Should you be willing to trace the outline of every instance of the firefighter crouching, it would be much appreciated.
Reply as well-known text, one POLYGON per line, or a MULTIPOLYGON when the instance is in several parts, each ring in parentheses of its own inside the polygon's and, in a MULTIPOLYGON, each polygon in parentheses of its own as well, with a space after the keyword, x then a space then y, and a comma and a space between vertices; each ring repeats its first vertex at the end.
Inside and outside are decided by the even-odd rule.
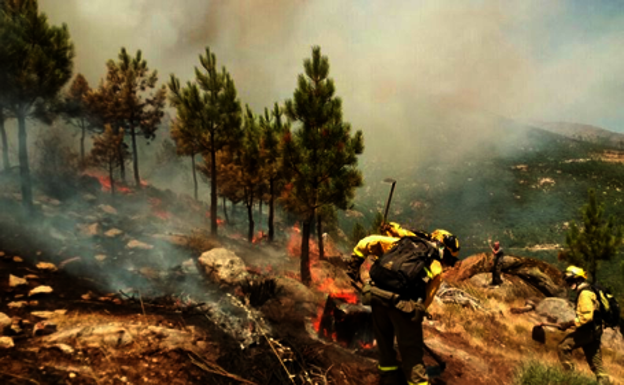
POLYGON ((383 235, 374 235, 366 237, 359 241, 353 252, 350 268, 350 275, 356 278, 359 274, 359 268, 366 257, 371 256, 376 259, 401 251, 401 240, 405 238, 422 240, 431 246, 432 256, 422 268, 423 282, 423 293, 417 298, 402 295, 380 288, 378 282, 372 282, 371 277, 362 277, 364 285, 363 294, 363 303, 371 305, 374 328, 374 333, 379 353, 379 362, 378 366, 381 376, 381 384, 400 384, 423 385, 429 384, 423 360, 424 350, 424 343, 422 323, 428 309, 441 283, 442 265, 455 265, 459 251, 459 242, 452 234, 444 230, 437 230, 430 234, 402 229, 399 225, 392 223, 382 228, 383 235), (403 362, 399 363, 394 346, 395 335, 397 339, 399 351, 403 362))
POLYGON ((558 324, 560 329, 564 331, 575 326, 573 331, 566 335, 558 346, 558 357, 565 371, 571 371, 575 369, 572 355, 572 351, 578 348, 582 348, 590 368, 595 375, 599 384, 611 384, 603 365, 601 350, 601 340, 603 329, 603 323, 600 317, 600 305, 597 297, 587 280, 587 273, 581 268, 574 266, 569 266, 566 270, 564 277, 567 284, 577 294, 576 305, 576 316, 574 320, 558 324))

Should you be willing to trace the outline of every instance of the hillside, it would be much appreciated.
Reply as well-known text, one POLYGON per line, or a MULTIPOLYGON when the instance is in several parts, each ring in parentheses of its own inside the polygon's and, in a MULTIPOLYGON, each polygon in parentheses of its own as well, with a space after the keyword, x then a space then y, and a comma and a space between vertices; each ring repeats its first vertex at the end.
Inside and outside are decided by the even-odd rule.
POLYGON ((571 138, 534 127, 523 126, 511 121, 499 119, 495 135, 489 132, 483 136, 478 146, 463 148, 462 143, 474 142, 474 132, 455 131, 454 140, 463 156, 454 159, 443 151, 430 153, 424 162, 397 165, 391 156, 368 159, 362 164, 366 183, 357 196, 354 209, 362 215, 343 216, 344 228, 349 229, 356 222, 371 223, 376 212, 382 211, 389 192, 389 186, 381 181, 390 176, 398 181, 388 219, 402 223, 410 227, 427 229, 444 228, 459 235, 465 255, 488 250, 487 239, 498 239, 509 250, 515 250, 554 262, 560 245, 564 244, 567 225, 572 220, 580 220, 579 209, 586 202, 588 188, 595 188, 608 213, 624 219, 624 163, 618 160, 624 158, 624 152, 583 140, 571 138))
POLYGON ((624 134, 614 132, 595 126, 583 124, 564 122, 534 122, 530 125, 555 133, 568 137, 594 143, 601 144, 607 146, 612 146, 620 149, 624 148, 624 134))

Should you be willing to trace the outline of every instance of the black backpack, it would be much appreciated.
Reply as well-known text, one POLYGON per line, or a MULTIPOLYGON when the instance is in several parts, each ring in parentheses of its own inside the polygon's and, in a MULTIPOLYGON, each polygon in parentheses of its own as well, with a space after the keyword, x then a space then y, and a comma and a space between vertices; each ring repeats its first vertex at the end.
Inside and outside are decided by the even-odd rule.
POLYGON ((612 294, 608 290, 597 284, 591 286, 591 290, 596 294, 600 306, 598 318, 598 321, 602 321, 605 327, 614 328, 620 325, 620 305, 612 294))
POLYGON ((406 299, 412 299, 425 298, 427 284, 431 278, 431 274, 428 269, 432 261, 439 256, 439 252, 435 246, 430 242, 419 237, 403 237, 387 252, 380 257, 371 267, 370 272, 370 276, 376 286, 381 289, 395 293, 406 299))

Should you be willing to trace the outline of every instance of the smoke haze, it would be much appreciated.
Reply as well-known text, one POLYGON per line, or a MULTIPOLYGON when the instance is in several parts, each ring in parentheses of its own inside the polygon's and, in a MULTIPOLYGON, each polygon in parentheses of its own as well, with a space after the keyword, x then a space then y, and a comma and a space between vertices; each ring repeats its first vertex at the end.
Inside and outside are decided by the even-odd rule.
MULTIPOLYGON (((453 111, 493 114, 519 120, 568 121, 598 125, 616 131, 624 132, 619 125, 624 113, 619 107, 622 94, 624 54, 617 49, 624 33, 620 7, 598 2, 593 7, 577 2, 420 1, 416 2, 254 1, 239 1, 89 0, 41 0, 40 7, 54 23, 67 22, 77 49, 76 72, 82 72, 94 86, 103 75, 106 60, 115 58, 121 46, 142 50, 151 69, 158 69, 162 82, 173 72, 184 80, 191 79, 200 54, 207 45, 216 53, 219 66, 224 64, 233 75, 242 101, 257 111, 292 96, 298 74, 302 72, 302 60, 310 55, 310 46, 319 44, 332 65, 331 75, 336 81, 338 95, 343 98, 345 119, 364 132, 368 154, 396 146, 396 135, 411 135, 416 143, 420 134, 440 130, 438 118, 453 111)), ((482 123, 474 127, 464 121, 464 130, 483 130, 482 123)))

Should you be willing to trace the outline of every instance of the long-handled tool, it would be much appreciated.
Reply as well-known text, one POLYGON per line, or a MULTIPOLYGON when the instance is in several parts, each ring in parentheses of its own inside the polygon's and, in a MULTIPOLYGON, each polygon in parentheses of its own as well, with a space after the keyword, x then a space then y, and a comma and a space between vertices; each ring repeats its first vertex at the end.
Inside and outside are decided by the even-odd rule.
POLYGON ((382 181, 385 183, 389 183, 391 184, 391 188, 386 205, 384 211, 383 219, 382 224, 383 225, 387 223, 387 219, 390 206, 393 194, 397 181, 391 178, 386 178, 382 181))

